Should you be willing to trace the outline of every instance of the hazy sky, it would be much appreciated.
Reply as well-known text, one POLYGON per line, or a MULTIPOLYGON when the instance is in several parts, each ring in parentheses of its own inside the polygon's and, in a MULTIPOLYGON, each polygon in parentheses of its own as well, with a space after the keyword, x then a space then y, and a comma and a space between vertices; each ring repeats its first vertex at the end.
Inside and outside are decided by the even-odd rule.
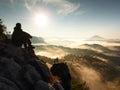
POLYGON ((104 37, 115 38, 119 38, 120 34, 120 0, 0 0, 0 18, 2 19, 8 30, 12 32, 14 27, 17 22, 20 22, 24 31, 28 32, 33 35, 42 37, 47 38, 71 38, 76 39, 90 37, 94 35, 99 35, 104 37))

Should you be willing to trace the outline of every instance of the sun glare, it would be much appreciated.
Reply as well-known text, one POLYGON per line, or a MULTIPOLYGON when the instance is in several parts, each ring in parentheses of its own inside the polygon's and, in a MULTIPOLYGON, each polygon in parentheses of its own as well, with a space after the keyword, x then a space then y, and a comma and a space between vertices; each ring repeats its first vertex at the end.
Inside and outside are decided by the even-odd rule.
POLYGON ((40 26, 46 26, 48 23, 48 16, 44 14, 36 14, 35 17, 35 23, 40 26))

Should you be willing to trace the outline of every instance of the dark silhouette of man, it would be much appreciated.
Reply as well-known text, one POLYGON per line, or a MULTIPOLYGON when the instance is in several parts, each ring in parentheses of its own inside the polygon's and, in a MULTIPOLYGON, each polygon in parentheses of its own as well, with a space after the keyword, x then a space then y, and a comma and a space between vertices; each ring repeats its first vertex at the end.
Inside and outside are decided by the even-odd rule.
POLYGON ((33 49, 34 48, 31 44, 30 38, 32 38, 32 36, 26 32, 24 32, 21 28, 21 24, 20 23, 16 23, 16 27, 15 25, 14 30, 12 36, 12 41, 15 46, 22 47, 23 44, 24 46, 24 48, 32 48, 33 49))

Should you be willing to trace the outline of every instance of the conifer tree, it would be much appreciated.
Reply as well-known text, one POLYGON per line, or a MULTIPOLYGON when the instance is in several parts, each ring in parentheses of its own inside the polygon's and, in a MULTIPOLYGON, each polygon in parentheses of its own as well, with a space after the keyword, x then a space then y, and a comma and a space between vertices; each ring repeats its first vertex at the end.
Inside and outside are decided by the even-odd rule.
POLYGON ((0 21, 0 33, 2 33, 6 31, 6 27, 7 26, 3 25, 3 22, 1 18, 0 21))

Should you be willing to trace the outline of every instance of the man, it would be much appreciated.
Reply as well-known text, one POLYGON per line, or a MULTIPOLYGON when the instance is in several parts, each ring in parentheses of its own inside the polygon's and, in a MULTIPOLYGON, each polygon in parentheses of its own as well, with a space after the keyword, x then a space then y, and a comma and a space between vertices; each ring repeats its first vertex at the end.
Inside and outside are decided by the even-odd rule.
POLYGON ((18 22, 14 28, 14 31, 12 35, 12 40, 13 44, 19 47, 22 47, 23 44, 25 48, 33 48, 31 49, 35 48, 31 45, 30 37, 31 38, 33 37, 29 34, 25 32, 21 29, 21 24, 19 23, 18 22))

